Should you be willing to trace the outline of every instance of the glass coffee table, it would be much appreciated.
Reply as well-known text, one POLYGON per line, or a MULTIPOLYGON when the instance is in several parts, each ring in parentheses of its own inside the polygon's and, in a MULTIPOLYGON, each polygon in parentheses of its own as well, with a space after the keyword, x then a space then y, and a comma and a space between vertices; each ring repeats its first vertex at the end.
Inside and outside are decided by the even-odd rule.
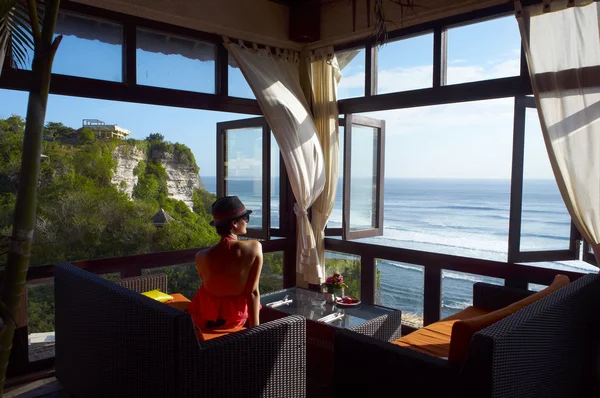
POLYGON ((401 311, 379 306, 360 303, 356 306, 344 306, 326 303, 319 305, 315 302, 323 299, 323 293, 297 287, 293 287, 261 296, 262 312, 273 310, 285 314, 301 315, 310 321, 328 325, 335 328, 343 328, 353 330, 386 341, 392 341, 400 337, 401 323, 401 311))
POLYGON ((293 287, 261 296, 262 308, 260 312, 260 319, 263 323, 284 317, 291 314, 303 316, 307 319, 306 330, 307 396, 333 396, 333 381, 335 362, 334 348, 336 331, 346 329, 384 341, 392 341, 401 337, 401 311, 374 305, 360 304, 354 307, 344 307, 334 304, 315 305, 314 300, 323 299, 323 293, 313 291, 301 288, 293 287))

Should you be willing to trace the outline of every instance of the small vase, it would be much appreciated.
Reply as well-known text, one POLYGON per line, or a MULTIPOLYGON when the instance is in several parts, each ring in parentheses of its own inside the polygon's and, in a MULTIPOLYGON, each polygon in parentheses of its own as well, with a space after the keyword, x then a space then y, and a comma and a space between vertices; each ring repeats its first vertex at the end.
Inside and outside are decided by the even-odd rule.
POLYGON ((335 297, 334 293, 326 292, 323 293, 325 301, 330 304, 335 302, 335 297))

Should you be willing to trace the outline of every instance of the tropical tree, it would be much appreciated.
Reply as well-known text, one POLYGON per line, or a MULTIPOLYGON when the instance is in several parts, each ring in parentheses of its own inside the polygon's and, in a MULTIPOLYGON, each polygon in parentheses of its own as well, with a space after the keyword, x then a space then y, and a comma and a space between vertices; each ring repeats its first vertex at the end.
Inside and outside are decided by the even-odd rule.
POLYGON ((12 62, 24 64, 26 59, 26 46, 33 44, 33 57, 30 89, 27 112, 17 198, 15 207, 12 233, 8 240, 7 260, 0 290, 0 397, 2 394, 16 325, 15 320, 24 292, 36 218, 36 205, 44 127, 52 66, 55 54, 63 36, 53 37, 60 4, 60 0, 46 0, 45 5, 39 4, 37 0, 27 0, 26 4, 19 0, 2 0, 0 8, 0 57, 4 58, 6 52, 12 62))

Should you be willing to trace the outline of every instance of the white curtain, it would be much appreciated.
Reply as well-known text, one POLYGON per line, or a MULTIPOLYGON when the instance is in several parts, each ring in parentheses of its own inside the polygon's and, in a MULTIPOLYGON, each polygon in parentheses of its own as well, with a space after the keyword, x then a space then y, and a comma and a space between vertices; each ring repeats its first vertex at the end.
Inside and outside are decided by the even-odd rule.
POLYGON ((592 245, 596 258, 600 261, 600 48, 599 22, 600 8, 599 3, 590 1, 546 1, 539 5, 524 7, 517 0, 515 8, 527 57, 531 79, 547 151, 560 192, 574 222, 585 239, 592 245))
POLYGON ((325 181, 324 189, 312 207, 311 211, 313 232, 316 240, 318 259, 324 276, 325 271, 324 246, 325 228, 334 205, 338 181, 339 167, 339 113, 337 101, 337 90, 341 75, 336 56, 333 47, 313 51, 309 55, 309 71, 310 77, 313 115, 324 157, 325 181))
POLYGON ((296 201, 294 208, 297 218, 297 272, 302 274, 307 282, 319 284, 323 276, 316 249, 316 243, 308 216, 308 210, 323 190, 325 181, 323 154, 315 126, 300 84, 298 64, 298 53, 286 50, 264 48, 260 49, 254 44, 250 49, 241 42, 235 44, 224 37, 225 46, 233 57, 249 84, 272 130, 280 149, 296 201))

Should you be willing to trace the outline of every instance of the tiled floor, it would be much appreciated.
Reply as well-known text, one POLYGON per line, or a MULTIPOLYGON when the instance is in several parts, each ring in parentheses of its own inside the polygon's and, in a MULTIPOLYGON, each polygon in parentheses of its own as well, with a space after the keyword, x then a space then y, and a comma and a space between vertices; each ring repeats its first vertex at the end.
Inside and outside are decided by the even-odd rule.
POLYGON ((6 391, 3 398, 62 398, 67 396, 63 393, 60 384, 54 376, 49 378, 43 379, 23 385, 15 387, 6 391))

